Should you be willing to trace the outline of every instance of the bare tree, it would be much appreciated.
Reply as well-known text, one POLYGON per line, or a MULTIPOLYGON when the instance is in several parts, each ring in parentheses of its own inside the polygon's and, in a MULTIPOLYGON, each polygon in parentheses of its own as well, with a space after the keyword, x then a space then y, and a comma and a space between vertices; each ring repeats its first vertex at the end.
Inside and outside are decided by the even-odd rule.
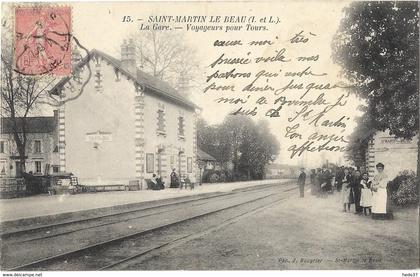
POLYGON ((150 30, 151 31, 138 31, 129 35, 129 39, 133 39, 136 46, 137 63, 142 70, 162 80, 167 82, 173 87, 179 91, 188 94, 189 90, 197 85, 196 77, 199 66, 196 55, 196 50, 192 48, 188 45, 184 34, 180 32, 162 32, 150 30))
MULTIPOLYGON (((27 118, 38 108, 46 104, 58 107, 66 102, 77 98, 83 91, 91 76, 91 71, 87 63, 88 70, 87 77, 82 82, 80 79, 80 72, 77 70, 73 70, 70 76, 62 77, 58 77, 51 74, 45 74, 33 76, 26 75, 15 69, 13 53, 13 26, 9 17, 2 21, 1 74, 1 116, 10 118, 12 133, 16 146, 23 172, 25 171, 27 136, 27 118), (72 93, 65 95, 61 93, 64 83, 66 87, 73 87, 72 93)), ((78 40, 71 34, 66 34, 68 40, 73 42, 76 48, 82 49, 86 54, 85 58, 80 57, 74 57, 76 61, 82 62, 86 61, 89 54, 88 50, 80 44, 78 40)))

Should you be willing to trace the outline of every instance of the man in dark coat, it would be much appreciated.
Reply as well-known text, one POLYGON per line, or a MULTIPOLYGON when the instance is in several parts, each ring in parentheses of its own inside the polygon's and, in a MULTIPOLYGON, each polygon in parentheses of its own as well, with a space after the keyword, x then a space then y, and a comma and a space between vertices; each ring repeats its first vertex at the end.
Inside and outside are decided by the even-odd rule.
POLYGON ((344 167, 342 166, 343 167, 339 168, 336 174, 336 188, 338 192, 341 192, 342 186, 342 182, 344 175, 344 167))
POLYGON ((359 170, 357 170, 354 172, 353 181, 353 192, 355 207, 355 213, 358 214, 362 214, 363 210, 360 205, 361 195, 361 178, 362 180, 361 174, 359 170))
POLYGON ((331 173, 328 168, 325 168, 323 173, 323 177, 325 184, 324 191, 323 189, 324 195, 325 196, 327 196, 329 192, 330 192, 332 188, 331 181, 332 178, 331 173))
POLYGON ((317 168, 315 178, 315 183, 317 195, 317 197, 321 197, 321 193, 322 193, 321 189, 321 185, 323 182, 322 173, 320 168, 317 168))
POLYGON ((297 182, 299 187, 300 195, 301 198, 305 197, 304 196, 304 189, 306 177, 306 175, 304 171, 304 168, 301 168, 301 172, 298 178, 298 182, 297 182))

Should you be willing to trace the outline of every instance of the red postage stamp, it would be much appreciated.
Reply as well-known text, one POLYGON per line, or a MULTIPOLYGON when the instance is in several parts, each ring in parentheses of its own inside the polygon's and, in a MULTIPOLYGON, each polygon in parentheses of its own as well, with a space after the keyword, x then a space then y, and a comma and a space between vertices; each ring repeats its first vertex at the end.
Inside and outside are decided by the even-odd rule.
POLYGON ((50 74, 62 76, 70 75, 72 70, 71 63, 71 7, 38 6, 36 7, 17 7, 15 10, 15 43, 14 48, 15 66, 15 70, 24 75, 37 75, 50 74))

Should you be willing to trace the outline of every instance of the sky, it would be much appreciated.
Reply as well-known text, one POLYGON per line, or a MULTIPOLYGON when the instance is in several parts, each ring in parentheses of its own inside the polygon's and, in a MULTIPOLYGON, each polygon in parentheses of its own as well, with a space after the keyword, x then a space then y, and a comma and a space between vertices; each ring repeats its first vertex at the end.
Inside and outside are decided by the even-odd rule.
MULTIPOLYGON (((182 30, 176 32, 185 32, 186 42, 189 46, 197 51, 197 59, 199 63, 199 78, 203 86, 191 92, 192 99, 198 106, 202 107, 202 116, 211 124, 220 123, 227 114, 232 111, 233 106, 217 104, 214 100, 218 96, 213 93, 203 93, 206 76, 215 71, 208 66, 219 56, 222 51, 231 56, 242 56, 249 50, 245 47, 216 49, 213 45, 214 40, 258 40, 275 39, 275 45, 266 47, 252 48, 253 54, 270 55, 287 44, 292 36, 302 30, 306 33, 316 34, 311 41, 310 47, 287 48, 288 54, 292 56, 317 53, 321 57, 314 67, 315 72, 328 73, 324 80, 333 82, 340 80, 339 74, 340 69, 331 58, 331 41, 339 26, 343 14, 342 9, 350 2, 342 1, 284 1, 234 2, 122 2, 90 3, 84 2, 72 3, 72 18, 73 33, 83 45, 90 49, 95 48, 120 59, 119 47, 123 40, 131 33, 139 29, 140 22, 145 22, 149 16, 170 15, 197 15, 244 16, 273 16, 280 19, 280 23, 276 25, 270 25, 268 31, 262 32, 245 31, 227 32, 194 32, 182 30), (139 20, 131 23, 123 22, 122 18, 127 15, 139 20)), ((293 141, 284 137, 287 117, 293 115, 297 110, 287 109, 284 116, 277 118, 268 118, 260 114, 254 118, 268 120, 272 132, 280 143, 281 150, 276 161, 280 163, 299 164, 303 162, 308 166, 318 166, 321 161, 327 159, 333 162, 344 162, 342 154, 333 153, 310 153, 300 158, 290 159, 290 154, 287 150, 293 141)), ((345 130, 334 130, 345 137, 350 134, 355 125, 354 117, 358 115, 356 108, 361 102, 351 95, 344 109, 338 109, 330 113, 332 118, 337 118, 340 114, 348 116, 345 130)), ((318 130, 310 127, 302 130, 304 136, 318 130)), ((336 89, 330 99, 334 99, 341 93, 347 93, 341 89, 336 89)), ((295 64, 288 65, 290 71, 302 69, 295 64)), ((252 68, 243 67, 244 71, 248 70, 259 71, 254 64, 252 68)), ((274 65, 267 68, 275 71, 279 69, 274 65)), ((241 80, 235 80, 239 85, 241 80)), ((226 67, 220 67, 221 71, 226 67)))

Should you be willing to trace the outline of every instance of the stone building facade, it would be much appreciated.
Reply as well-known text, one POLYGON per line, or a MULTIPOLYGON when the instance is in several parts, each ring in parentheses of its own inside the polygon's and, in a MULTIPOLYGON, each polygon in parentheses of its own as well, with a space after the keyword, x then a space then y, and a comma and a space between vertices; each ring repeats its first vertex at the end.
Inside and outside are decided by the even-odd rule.
POLYGON ((384 132, 377 132, 370 141, 368 145, 368 150, 366 154, 366 165, 369 176, 373 177, 376 173, 375 167, 378 162, 385 164, 385 172, 387 173, 388 177, 392 179, 398 175, 398 173, 404 170, 411 170, 415 172, 417 171, 417 144, 418 136, 410 140, 405 140, 400 138, 396 138, 390 135, 388 131, 384 132))
MULTIPOLYGON (((131 181, 143 181, 155 174, 160 175, 168 187, 172 168, 180 175, 197 176, 197 133, 196 126, 198 107, 164 82, 138 69, 135 63, 134 45, 131 41, 121 46, 121 61, 98 50, 92 50, 89 56, 80 62, 74 69, 81 80, 89 80, 82 93, 77 98, 62 105, 59 111, 59 128, 58 132, 60 171, 73 172, 81 184, 127 184, 131 181), (88 79, 88 74, 87 65, 92 70, 92 77, 88 79)), ((57 95, 68 95, 77 85, 77 80, 64 79, 57 87, 57 95)))
MULTIPOLYGON (((26 151, 26 165, 25 163, 26 172, 31 172, 35 175, 41 175, 55 173, 59 172, 58 135, 57 136, 58 116, 57 111, 53 117, 30 117, 26 118, 26 130, 27 136, 26 151)), ((21 163, 14 139, 13 134, 13 124, 10 118, 1 118, 0 146, 0 177, 21 177, 21 163)), ((22 130, 22 118, 17 119, 18 130, 22 130)))

